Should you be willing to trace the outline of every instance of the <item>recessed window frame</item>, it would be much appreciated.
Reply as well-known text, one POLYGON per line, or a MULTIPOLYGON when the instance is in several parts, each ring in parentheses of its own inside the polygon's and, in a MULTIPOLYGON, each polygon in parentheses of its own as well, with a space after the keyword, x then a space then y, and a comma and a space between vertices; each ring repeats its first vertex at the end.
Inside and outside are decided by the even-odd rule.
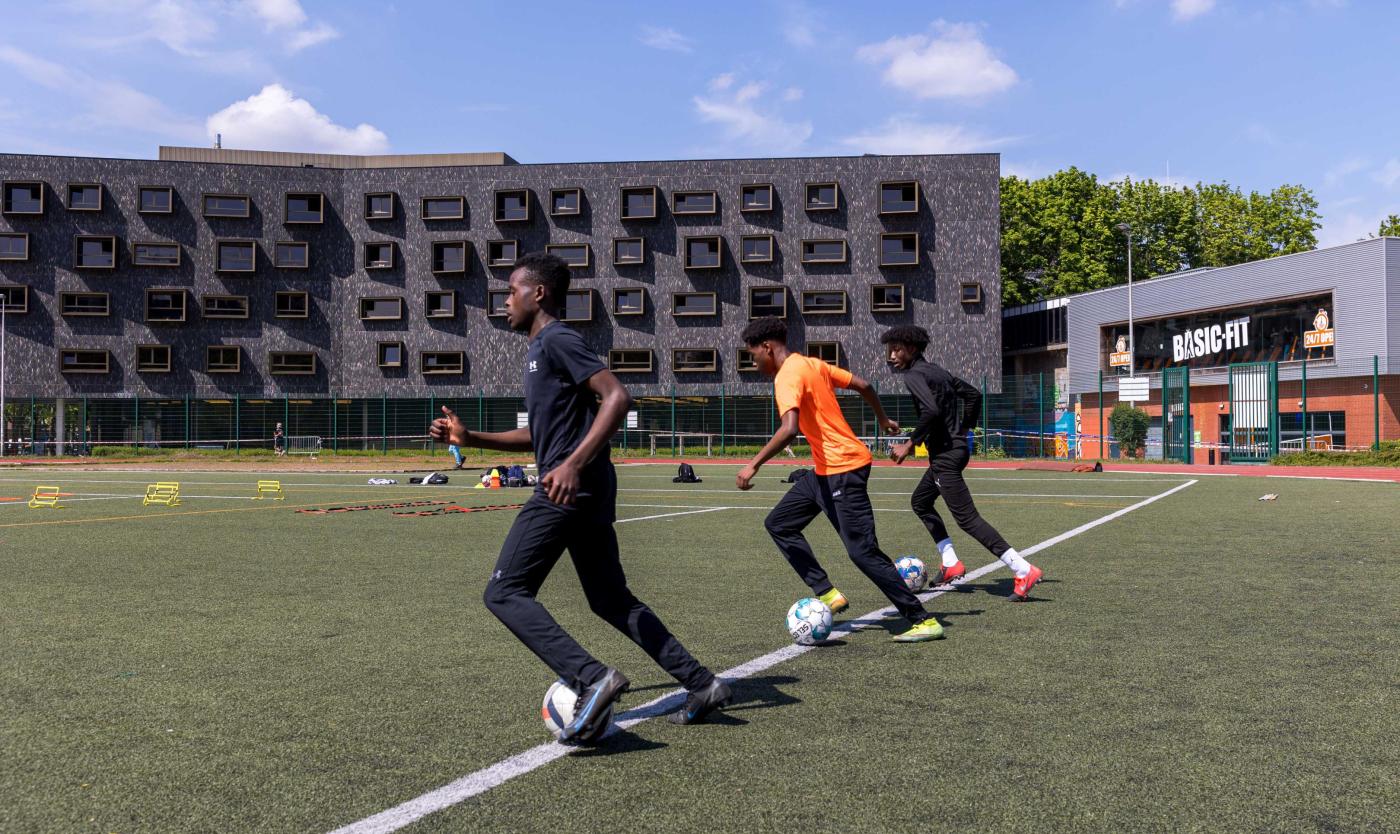
POLYGON ((921 188, 918 180, 893 180, 880 183, 877 193, 879 212, 880 216, 907 215, 919 214, 921 199, 921 188), (912 208, 888 209, 885 200, 885 189, 892 187, 897 187, 904 189, 913 186, 912 208))
POLYGON ((0 303, 7 315, 23 315, 29 313, 29 292, 30 288, 26 285, 0 285, 0 295, 4 296, 4 301, 0 303))
POLYGON ((368 192, 363 195, 364 220, 371 221, 391 220, 396 218, 398 200, 395 192, 368 192), (389 205, 388 212, 375 212, 372 208, 373 203, 376 198, 387 198, 389 205))
POLYGON ((650 348, 613 348, 608 351, 607 364, 609 371, 615 374, 642 373, 652 373, 655 369, 654 351, 650 348), (644 354, 646 363, 641 362, 644 354))
POLYGON ((313 376, 317 374, 319 362, 315 351, 269 351, 267 355, 269 376, 313 376))
POLYGON ((841 343, 837 341, 808 341, 803 355, 813 358, 817 358, 835 367, 839 367, 842 353, 841 343))
POLYGON ((643 265, 646 260, 646 242, 644 237, 638 236, 630 236, 613 238, 612 253, 612 262, 614 266, 636 266, 643 265), (619 259, 617 246, 621 243, 633 243, 634 241, 640 248, 640 257, 619 259))
POLYGON ((251 199, 249 195, 243 194, 221 193, 203 193, 201 197, 201 214, 203 218, 226 219, 246 219, 251 217, 251 199), (242 204, 242 213, 229 213, 217 212, 211 213, 209 203, 210 199, 221 200, 239 200, 242 204))
POLYGON ((920 266, 921 256, 919 232, 889 232, 880 234, 879 243, 879 266, 884 267, 899 268, 920 266), (898 260, 894 261, 887 260, 885 245, 886 241, 896 240, 905 241, 913 240, 913 261, 898 260))
POLYGON ((983 287, 979 282, 969 282, 965 281, 960 283, 960 290, 959 299, 962 304, 966 305, 979 304, 983 302, 984 298, 983 287), (970 295, 969 290, 974 292, 970 295))
POLYGON ((506 301, 510 295, 510 291, 502 289, 500 290, 488 290, 486 300, 486 314, 488 318, 505 318, 508 314, 505 307, 506 301), (499 298, 499 306, 495 303, 499 298))
POLYGON ((559 320, 565 322, 589 323, 595 321, 594 298, 594 291, 590 289, 570 290, 566 293, 566 301, 559 311, 559 320), (570 316, 568 310, 568 299, 586 298, 587 302, 587 317, 570 316))
POLYGON ((419 371, 422 375, 460 375, 465 373, 465 353, 461 351, 420 351, 419 371), (446 365, 429 369, 429 356, 438 357, 456 357, 456 365, 446 365))
POLYGON ((241 363, 242 351, 239 345, 206 345, 204 372, 208 374, 236 374, 241 373, 241 363), (228 358, 232 356, 232 362, 228 358))
MULTIPOLYGON (((532 193, 530 188, 511 188, 509 189, 496 189, 493 193, 493 222, 497 224, 508 223, 527 223, 531 221, 531 211, 532 193), (518 196, 523 198, 523 215, 511 217, 504 216, 506 211, 502 200, 512 196, 518 196)), ((521 209, 512 209, 513 212, 521 209)))
POLYGON ((583 198, 583 189, 578 187, 564 188, 550 189, 550 216, 576 216, 582 214, 583 198), (559 196, 573 193, 575 197, 573 210, 558 210, 556 202, 559 196))
POLYGON ((170 373, 173 368, 171 345, 151 344, 138 344, 136 348, 135 367, 137 373, 170 373), (163 356, 163 361, 159 358, 163 356))
POLYGON ((405 344, 401 341, 379 341, 376 346, 376 352, 377 366, 381 368, 398 368, 404 366, 405 344), (397 360, 389 361, 386 357, 386 349, 396 348, 398 352, 398 356, 397 360))
POLYGON ((99 375, 111 373, 111 354, 109 350, 103 349, 73 348, 64 348, 59 350, 58 362, 60 374, 84 374, 99 375), (70 363, 65 361, 71 354, 75 359, 80 357, 88 361, 80 363, 73 363, 80 367, 74 368, 69 368, 70 363), (96 359, 101 356, 100 368, 96 359))
POLYGON ((748 318, 752 320, 769 316, 786 319, 788 306, 788 292, 786 286, 750 286, 748 290, 748 318), (780 306, 770 303, 760 305, 766 308, 779 308, 777 312, 766 310, 762 312, 757 311, 754 299, 756 293, 767 293, 774 292, 779 294, 782 301, 780 306))
POLYGON ((837 288, 827 289, 803 290, 800 295, 800 310, 805 315, 841 315, 849 312, 849 298, 846 290, 837 288), (839 294, 841 300, 840 309, 815 305, 810 305, 810 301, 821 295, 829 295, 832 294, 839 294))
POLYGON ((66 209, 71 212, 83 212, 98 213, 103 210, 105 197, 104 193, 105 189, 101 183, 93 182, 69 182, 66 188, 66 209), (73 192, 75 188, 90 189, 96 189, 97 199, 95 206, 75 206, 73 202, 73 192))
POLYGON ((838 181, 806 182, 804 189, 804 207, 806 211, 811 212, 838 211, 840 203, 840 186, 838 181), (830 187, 832 191, 832 199, 830 203, 813 201, 814 189, 820 189, 830 187))
POLYGON ((655 220, 659 217, 659 207, 660 199, 659 188, 655 185, 645 185, 641 186, 624 186, 619 189, 619 219, 625 222, 631 222, 655 220), (628 210, 628 194, 641 194, 649 191, 652 202, 652 209, 650 214, 643 214, 629 215, 628 210))
POLYGON ((29 233, 25 232, 4 231, 6 232, 0 232, 0 239, 11 240, 18 240, 22 242, 22 254, 18 255, 7 254, 8 250, 0 251, 0 261, 11 262, 27 262, 30 257, 29 233))
POLYGON ((847 240, 839 238, 837 239, 823 238, 821 239, 803 239, 801 243, 801 263, 806 264, 844 264, 849 262, 849 246, 847 240), (815 251, 808 248, 818 244, 829 244, 831 243, 841 243, 841 253, 839 258, 823 257, 815 257, 815 251))
POLYGON ((690 270, 715 270, 722 269, 724 265, 724 239, 722 235, 699 235, 684 237, 683 268, 690 270), (693 264, 691 247, 692 243, 708 241, 714 244, 714 256, 715 262, 711 264, 693 264))
POLYGON ((561 258, 572 269, 586 269, 591 267, 591 244, 584 242, 577 243, 551 243, 546 245, 546 252, 561 258), (583 256, 582 262, 573 261, 558 253, 581 249, 583 256))
MULTIPOLYGON (((284 215, 284 225, 322 225, 325 219, 327 201, 325 195, 319 192, 298 192, 285 192, 283 201, 284 215), (309 217, 305 219, 292 219, 292 199, 301 199, 310 197, 316 197, 320 209, 315 213, 314 219, 309 217)), ((311 213, 308 203, 307 215, 311 213)))
POLYGON ((463 239, 458 240, 436 240, 430 242, 430 265, 432 273, 441 275, 452 274, 464 274, 468 272, 471 254, 471 246, 470 241, 463 239), (457 248, 461 250, 461 268, 444 268, 441 253, 451 248, 457 248))
MULTIPOLYGON (((188 305, 189 293, 185 288, 175 287, 153 287, 145 289, 144 320, 147 324, 176 324, 186 322, 188 317, 188 305), (179 318, 152 317, 152 296, 168 294, 173 298, 179 298, 179 318)), ((173 311, 173 307, 169 309, 173 311)))
POLYGON ((736 363, 735 368, 738 373, 757 373, 759 368, 751 350, 745 347, 739 347, 736 353, 736 363))
POLYGON ((59 293, 59 308, 62 317, 111 317, 111 300, 110 293, 102 292, 78 291, 64 291, 59 293), (95 302, 99 300, 101 304, 100 308, 90 305, 79 305, 79 301, 95 302))
POLYGON ((466 202, 465 197, 458 195, 438 195, 423 197, 420 204, 420 217, 424 222, 447 221, 456 221, 465 219, 466 213, 466 202), (456 214, 429 214, 429 203, 448 202, 455 203, 457 207, 456 214))
POLYGON ((518 259, 520 252, 520 241, 516 239, 498 239, 487 241, 487 263, 489 267, 498 268, 513 267, 518 259), (505 252, 508 247, 511 251, 509 258, 505 257, 505 252))
POLYGON ((371 296, 369 297, 359 297, 357 310, 360 321, 401 321, 404 317, 404 298, 397 296, 371 296), (387 302, 389 301, 396 302, 398 310, 396 315, 366 315, 370 308, 366 306, 367 302, 372 305, 378 302, 387 302))
POLYGON ((715 190, 672 190, 671 195, 671 210, 673 215, 682 216, 694 216, 717 215, 719 211, 718 194, 715 190), (708 207, 692 208, 683 208, 681 202, 690 198, 703 197, 708 195, 709 201, 708 207))
POLYGON ((646 287, 613 287, 612 313, 616 317, 643 316, 646 312, 648 294, 646 287), (635 294, 639 296, 640 304, 634 309, 622 309, 619 302, 623 294, 635 294))
POLYGON ((456 298, 457 294, 455 290, 427 290, 424 296, 424 316, 428 319, 453 319, 457 317, 457 303, 456 298), (435 313, 434 299, 441 299, 446 298, 447 303, 445 308, 438 306, 435 313))
POLYGON ((217 239, 215 243, 215 272, 227 273, 251 274, 257 272, 258 250, 257 241, 249 239, 217 239), (248 267, 234 267, 226 266, 224 262, 224 246, 235 246, 241 248, 247 248, 251 253, 248 267))
POLYGON ((276 241, 273 246, 273 252, 274 268, 288 270, 306 270, 310 268, 310 253, 309 242, 301 241, 276 241), (286 262, 280 257, 284 249, 299 249, 304 255, 300 264, 286 262))
POLYGON ((44 182, 27 180, 7 180, 0 184, 0 212, 6 215, 27 216, 41 216, 45 213, 46 189, 44 182), (10 187, 22 187, 31 186, 37 188, 38 196, 38 210, 15 210, 11 208, 12 204, 10 197, 10 187))
POLYGON ((904 284, 896 283, 871 284, 871 309, 873 313, 892 313, 905 311, 907 304, 907 288, 904 284), (887 300, 881 301, 881 291, 897 288, 899 293, 899 306, 893 306, 887 300))
POLYGON ((117 237, 112 235, 98 235, 80 234, 74 236, 73 257, 73 268, 76 269, 109 271, 117 269, 117 237), (87 264, 82 262, 82 244, 88 241, 101 241, 106 242, 106 248, 110 258, 110 262, 105 264, 87 264))
POLYGON ((251 315, 251 301, 248 295, 206 294, 200 298, 201 317, 205 319, 229 319, 242 320, 249 319, 251 315), (218 309, 221 305, 224 309, 218 309))
POLYGON ((172 268, 179 267, 183 261, 183 246, 173 241, 147 240, 145 241, 131 241, 130 246, 130 257, 132 266, 159 268, 172 268), (150 260, 149 254, 141 254, 141 247, 166 247, 173 248, 175 256, 173 261, 169 260, 150 260))
POLYGON ((753 183, 742 185, 740 189, 740 213, 760 213, 774 211, 776 206, 774 186, 770 183, 753 183), (754 194, 767 193, 767 199, 766 204, 750 205, 749 196, 752 192, 754 194))
POLYGON ((740 243, 740 262, 748 264, 771 263, 775 261, 776 243, 775 236, 771 234, 750 234, 741 236, 740 243), (767 241, 768 249, 766 257, 760 257, 750 256, 746 245, 751 241, 761 241, 767 241))
POLYGON ((714 317, 719 315, 720 309, 717 293, 711 292, 677 291, 672 293, 672 301, 671 312, 673 317, 683 318, 698 317, 714 317), (706 312, 681 312, 678 302, 683 298, 692 298, 708 297, 711 301, 711 309, 706 312))
POLYGON ((142 185, 137 188, 137 214, 162 215, 169 215, 174 213, 174 190, 172 186, 142 185), (166 199, 164 208, 157 207, 151 208, 146 208, 146 195, 149 193, 153 195, 164 191, 166 199))
POLYGON ((713 347, 680 347, 671 349, 672 357, 671 369, 673 373, 713 373, 719 371, 718 349, 713 347), (682 355, 686 353, 705 353, 709 354, 709 362, 681 362, 682 355))
POLYGON ((310 297, 308 292, 299 290, 279 290, 274 293, 274 318, 295 319, 308 319, 310 315, 310 297), (299 308, 291 302, 294 300, 299 301, 299 308))
POLYGON ((365 241, 362 246, 363 267, 366 271, 375 270, 391 270, 395 268, 397 262, 396 251, 397 247, 393 241, 374 240, 376 241, 365 241), (387 250, 387 259, 382 256, 387 250))

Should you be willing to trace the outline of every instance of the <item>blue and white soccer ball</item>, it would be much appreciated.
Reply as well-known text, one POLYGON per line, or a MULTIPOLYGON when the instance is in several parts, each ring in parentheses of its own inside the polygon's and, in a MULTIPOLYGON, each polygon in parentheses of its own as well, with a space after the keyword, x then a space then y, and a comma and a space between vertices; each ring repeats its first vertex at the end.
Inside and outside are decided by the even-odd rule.
POLYGON ((833 624, 833 616, 829 607, 818 599, 812 598, 803 598, 792 605, 787 614, 787 626, 790 634, 795 642, 800 645, 812 645, 825 640, 830 636, 833 624))
MULTIPOLYGON (((563 735, 566 727, 574 720, 578 695, 562 681, 555 681, 548 689, 542 705, 541 714, 546 727, 557 740, 564 741, 563 735)), ((613 720, 613 706, 609 705, 593 739, 601 737, 606 732, 613 720)), ((593 740, 591 739, 574 738, 565 743, 593 740)))
POLYGON ((896 561, 895 566, 901 578, 908 589, 916 593, 924 589, 928 581, 927 569, 924 562, 915 556, 903 556, 896 561))

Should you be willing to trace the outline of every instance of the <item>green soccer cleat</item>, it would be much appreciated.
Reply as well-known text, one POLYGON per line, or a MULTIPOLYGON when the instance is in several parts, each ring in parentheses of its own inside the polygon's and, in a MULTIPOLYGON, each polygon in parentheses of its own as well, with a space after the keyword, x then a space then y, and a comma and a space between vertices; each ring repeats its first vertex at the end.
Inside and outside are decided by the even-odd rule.
POLYGON ((849 607, 849 603, 847 599, 838 589, 833 588, 827 592, 818 596, 818 600, 827 606, 831 611, 833 615, 844 611, 849 607))
POLYGON ((914 625, 908 630, 893 637, 892 640, 896 642, 922 642, 942 639, 944 635, 944 629, 935 617, 930 617, 922 622, 914 625))

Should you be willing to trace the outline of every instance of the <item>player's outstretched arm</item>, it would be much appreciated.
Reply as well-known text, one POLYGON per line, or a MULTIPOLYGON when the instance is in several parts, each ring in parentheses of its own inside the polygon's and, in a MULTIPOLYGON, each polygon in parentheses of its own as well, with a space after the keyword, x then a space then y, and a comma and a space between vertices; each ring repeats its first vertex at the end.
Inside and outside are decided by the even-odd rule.
POLYGON ((759 452, 736 476, 736 487, 741 490, 751 489, 753 479, 762 465, 789 445, 799 435, 799 409, 793 407, 783 414, 781 423, 771 439, 759 452))
POLYGON ((465 447, 474 447, 502 451, 528 451, 532 449, 531 435, 528 427, 506 432, 476 432, 468 430, 457 415, 445 405, 441 409, 443 416, 433 421, 429 429, 429 434, 435 441, 465 447))
POLYGON ((856 374, 852 374, 850 384, 846 386, 848 389, 856 391, 873 410, 877 419, 878 424, 885 433, 891 435, 900 434, 900 428, 898 422, 889 417, 885 411, 878 395, 871 384, 856 374))
POLYGON ((568 458, 545 475, 541 482, 550 500, 558 504, 572 504, 578 489, 580 470, 599 453, 618 429, 632 403, 631 396, 611 372, 605 369, 598 371, 588 378, 588 388, 601 398, 601 404, 589 431, 568 458))

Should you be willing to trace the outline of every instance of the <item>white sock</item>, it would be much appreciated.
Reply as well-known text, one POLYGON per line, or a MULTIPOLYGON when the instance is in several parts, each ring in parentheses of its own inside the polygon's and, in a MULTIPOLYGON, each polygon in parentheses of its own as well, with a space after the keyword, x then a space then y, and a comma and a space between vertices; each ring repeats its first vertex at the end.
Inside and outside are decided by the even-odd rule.
POLYGON ((1031 568, 1031 564, 1024 559, 1014 548, 1010 548, 998 558, 1011 569, 1017 578, 1023 578, 1028 574, 1031 568))
POLYGON ((958 558, 956 554, 950 537, 937 542, 937 547, 940 553, 943 567, 952 567, 958 562, 958 558))

